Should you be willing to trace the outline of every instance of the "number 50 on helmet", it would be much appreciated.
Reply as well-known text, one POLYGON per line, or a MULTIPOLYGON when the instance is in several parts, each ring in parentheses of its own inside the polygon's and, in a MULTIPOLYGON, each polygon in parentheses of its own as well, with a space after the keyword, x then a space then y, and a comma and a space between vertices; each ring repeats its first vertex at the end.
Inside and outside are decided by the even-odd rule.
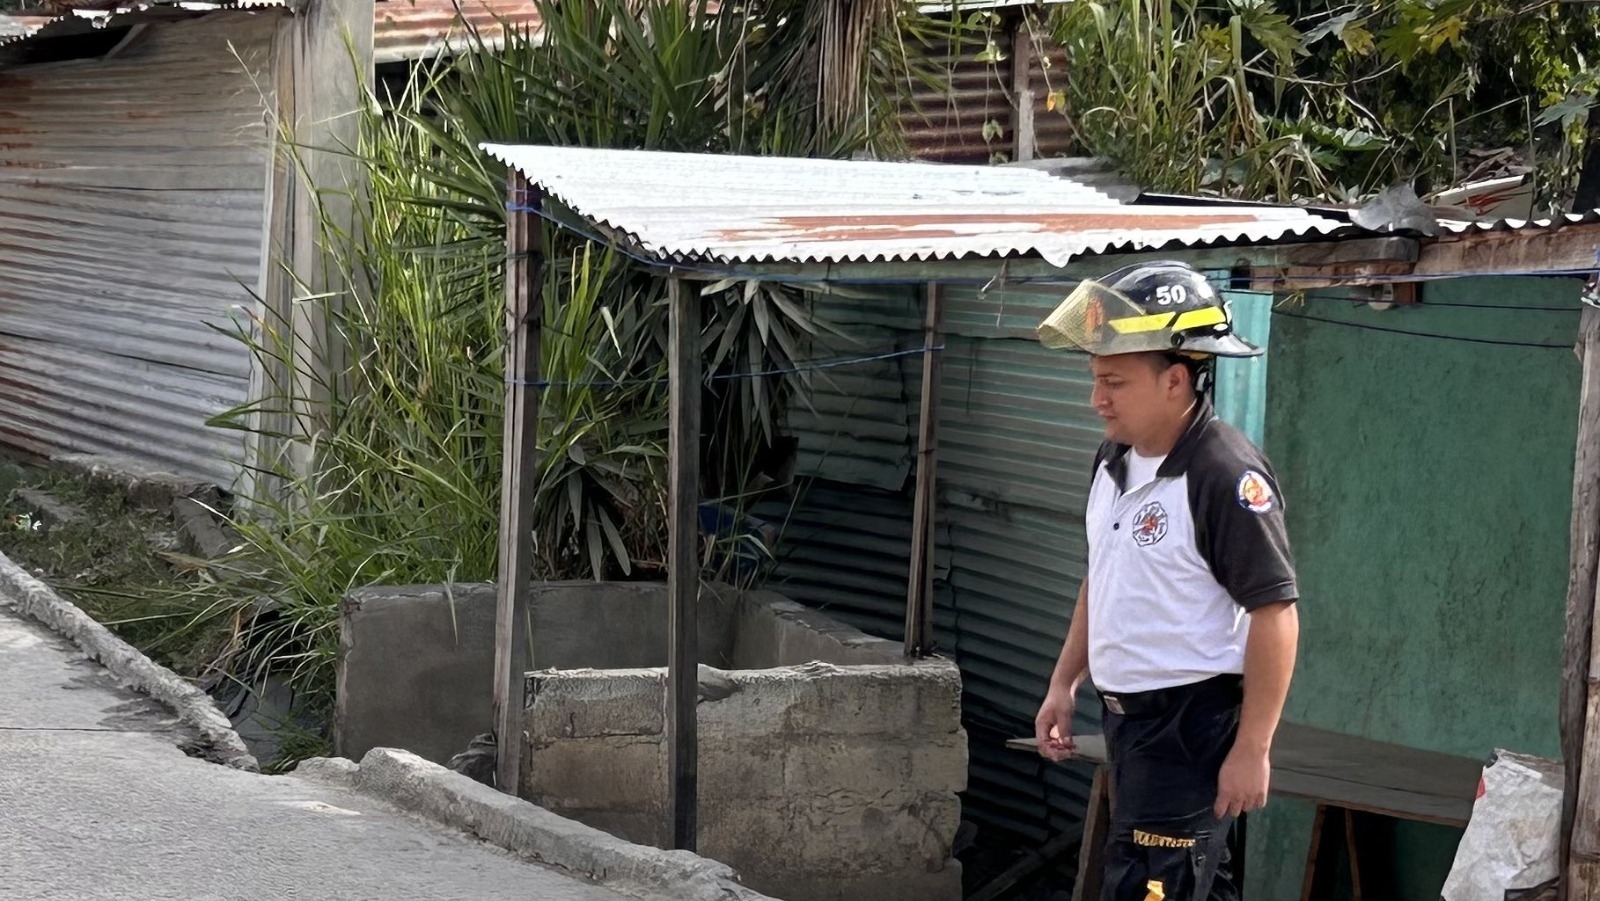
POLYGON ((1195 357, 1249 357, 1263 352, 1234 334, 1229 308, 1213 285, 1199 272, 1184 262, 1157 261, 1126 266, 1099 279, 1085 280, 1036 328, 1038 339, 1048 348, 1081 350, 1097 356, 1147 352, 1177 353, 1195 357))

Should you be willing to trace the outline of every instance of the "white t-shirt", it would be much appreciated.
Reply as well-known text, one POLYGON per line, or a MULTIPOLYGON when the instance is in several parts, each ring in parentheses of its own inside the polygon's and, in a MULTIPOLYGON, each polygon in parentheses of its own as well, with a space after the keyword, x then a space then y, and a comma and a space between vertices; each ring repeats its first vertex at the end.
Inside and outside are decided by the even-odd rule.
POLYGON ((1126 491, 1132 491, 1143 487, 1150 482, 1154 480, 1161 464, 1166 460, 1167 455, 1163 454, 1155 457, 1148 457, 1141 455, 1135 450, 1130 450, 1127 456, 1127 478, 1126 491))

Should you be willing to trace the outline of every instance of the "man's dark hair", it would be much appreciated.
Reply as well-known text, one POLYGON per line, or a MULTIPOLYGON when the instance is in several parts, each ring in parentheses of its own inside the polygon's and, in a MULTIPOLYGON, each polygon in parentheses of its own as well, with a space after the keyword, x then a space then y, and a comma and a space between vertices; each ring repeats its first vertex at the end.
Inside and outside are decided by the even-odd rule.
POLYGON ((1165 369, 1174 365, 1182 366, 1188 372, 1192 388, 1197 396, 1208 388, 1213 370, 1214 362, 1211 358, 1200 359, 1174 352, 1159 354, 1161 368, 1165 369))

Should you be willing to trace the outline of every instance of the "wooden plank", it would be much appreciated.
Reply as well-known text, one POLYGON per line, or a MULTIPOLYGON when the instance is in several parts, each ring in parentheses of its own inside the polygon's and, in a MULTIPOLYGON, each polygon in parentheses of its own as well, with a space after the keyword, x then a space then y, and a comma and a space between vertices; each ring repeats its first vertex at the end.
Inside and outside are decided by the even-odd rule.
POLYGON ((1600 647, 1594 636, 1596 594, 1600 573, 1600 309, 1585 302, 1580 318, 1577 348, 1582 366, 1570 533, 1570 560, 1559 723, 1565 775, 1562 816, 1562 853, 1568 898, 1600 898, 1600 812, 1594 809, 1600 798, 1600 700, 1594 680, 1600 669, 1595 656, 1600 647))
POLYGON ((1076 878, 1072 895, 1073 901, 1097 901, 1102 895, 1104 877, 1106 844, 1110 835, 1110 817, 1109 772, 1103 767, 1096 767, 1087 804, 1076 878))
POLYGON ((541 373, 539 350, 543 302, 540 298, 545 263, 541 227, 533 211, 540 202, 521 173, 513 169, 508 177, 509 207, 507 214, 505 400, 493 696, 494 728, 497 744, 496 786, 502 791, 517 795, 520 786, 521 760, 524 742, 524 677, 530 663, 528 644, 528 603, 531 590, 534 491, 538 476, 536 468, 536 428, 539 399, 534 383, 541 373))
POLYGON ((1034 95, 1030 82, 1033 51, 1032 42, 1025 17, 1020 17, 1012 38, 1012 80, 1014 111, 1013 115, 1014 161, 1030 161, 1036 157, 1036 138, 1034 122, 1034 95))
POLYGON ((1016 862, 971 895, 966 896, 962 901, 997 901, 1005 896, 1021 882, 1052 863, 1073 845, 1079 843, 1081 837, 1062 832, 1038 848, 1027 851, 1016 862))
POLYGON ((1559 228, 1525 232, 1495 232, 1465 235, 1423 246, 1414 271, 1417 276, 1432 276, 1472 273, 1580 272, 1594 270, 1596 263, 1596 252, 1600 245, 1600 224, 1576 224, 1559 228))
POLYGON ((1287 248, 1283 258, 1288 265, 1302 267, 1321 267, 1362 263, 1414 263, 1419 259, 1420 245, 1416 239, 1401 237, 1388 237, 1337 241, 1287 248))
POLYGON ((932 652, 934 643, 932 623, 935 494, 937 463, 937 399, 940 375, 940 354, 932 349, 938 344, 942 319, 942 304, 939 284, 928 284, 926 291, 922 380, 919 413, 918 457, 914 498, 912 543, 908 584, 904 647, 907 656, 924 656, 932 652))
MULTIPOLYGON (((1274 745, 1271 793, 1276 796, 1301 798, 1403 819, 1462 827, 1470 817, 1482 766, 1479 761, 1356 738, 1285 722, 1280 728, 1274 745)), ((1105 758, 1103 735, 1077 735, 1077 759, 1100 764, 1105 758)), ((1007 742, 1008 747, 1034 752, 1034 738, 1020 738, 1007 742)))
POLYGON ((669 281, 670 313, 669 359, 670 409, 669 436, 669 652, 668 669, 669 697, 667 712, 669 737, 668 769, 672 848, 693 851, 697 844, 697 686, 698 682, 697 611, 699 586, 698 519, 700 410, 701 404, 700 317, 696 294, 683 280, 675 278, 669 281))
MULTIPOLYGON (((299 429, 313 435, 327 423, 336 374, 344 371, 346 354, 337 325, 350 291, 361 288, 346 278, 360 278, 360 267, 343 265, 351 247, 329 250, 328 242, 348 243, 358 235, 358 207, 364 202, 366 169, 346 148, 359 146, 363 86, 371 81, 374 25, 370 0, 311 0, 300 13, 284 21, 289 38, 277 51, 290 53, 294 119, 284 124, 291 128, 298 171, 291 167, 294 196, 284 251, 293 267, 295 296, 287 306, 296 365, 292 377, 299 429), (305 303, 300 297, 318 298, 305 303)), ((290 446, 297 472, 308 475, 315 465, 309 445, 290 446)))
POLYGON ((1337 864, 1337 845, 1328 839, 1330 812, 1326 804, 1318 804, 1315 809, 1305 869, 1302 882, 1301 901, 1320 901, 1331 892, 1325 887, 1331 880, 1331 874, 1337 864))

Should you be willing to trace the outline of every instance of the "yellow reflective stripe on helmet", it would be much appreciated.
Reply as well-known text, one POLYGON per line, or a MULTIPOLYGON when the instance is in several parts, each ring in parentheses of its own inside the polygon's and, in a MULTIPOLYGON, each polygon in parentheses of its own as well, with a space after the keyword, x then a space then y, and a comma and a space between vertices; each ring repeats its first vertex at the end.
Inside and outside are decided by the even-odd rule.
POLYGON ((1174 330, 1185 330, 1193 328, 1219 324, 1227 321, 1226 311, 1220 307, 1207 307, 1202 309, 1192 310, 1179 314, 1173 326, 1174 330))
POLYGON ((1226 312, 1220 307, 1207 307, 1175 314, 1169 313, 1157 313, 1109 320, 1108 325, 1119 334, 1137 334, 1161 330, 1169 327, 1175 331, 1179 331, 1223 323, 1227 321, 1226 312))
POLYGON ((1109 320, 1108 325, 1120 334, 1135 334, 1161 330, 1169 325, 1174 318, 1174 314, 1152 314, 1109 320))

